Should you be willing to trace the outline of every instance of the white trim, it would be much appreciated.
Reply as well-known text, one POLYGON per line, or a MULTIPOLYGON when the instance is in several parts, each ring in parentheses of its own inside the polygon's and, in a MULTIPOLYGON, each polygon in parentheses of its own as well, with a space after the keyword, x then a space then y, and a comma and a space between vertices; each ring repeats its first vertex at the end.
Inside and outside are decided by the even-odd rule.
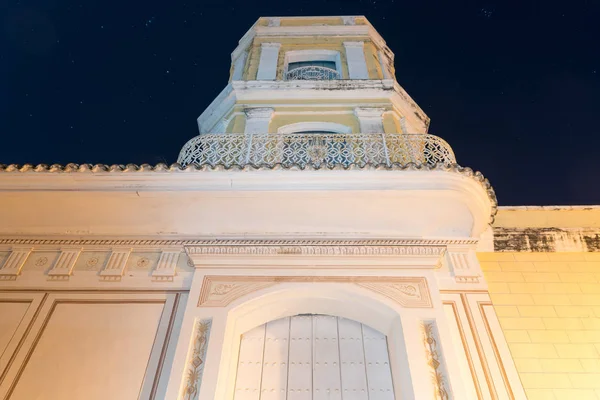
POLYGON ((312 121, 310 122, 302 122, 294 123, 279 127, 277 131, 279 133, 298 133, 310 131, 325 131, 330 132, 347 134, 352 133, 352 128, 348 126, 336 123, 328 122, 324 122, 312 121))
MULTIPOLYGON (((213 337, 212 347, 216 350, 221 349, 220 365, 213 364, 218 370, 217 382, 206 382, 207 386, 213 384, 214 395, 210 398, 220 399, 233 398, 234 380, 238 358, 238 352, 241 334, 273 319, 305 313, 319 313, 343 317, 357 321, 379 331, 388 337, 390 362, 397 399, 414 398, 414 394, 420 390, 430 392, 430 379, 414 382, 406 371, 413 371, 412 364, 420 362, 407 358, 407 347, 420 345, 405 337, 409 334, 401 319, 402 310, 363 289, 344 285, 323 283, 318 285, 284 284, 277 287, 258 291, 234 303, 221 321, 225 328, 221 338, 213 337)), ((204 397, 202 392, 199 399, 208 399, 208 395, 204 397)))
POLYGON ((336 63, 336 70, 341 78, 342 76, 341 59, 340 52, 333 50, 316 49, 314 50, 293 50, 285 52, 284 65, 284 78, 287 74, 288 70, 288 66, 290 62, 317 61, 332 61, 336 63))

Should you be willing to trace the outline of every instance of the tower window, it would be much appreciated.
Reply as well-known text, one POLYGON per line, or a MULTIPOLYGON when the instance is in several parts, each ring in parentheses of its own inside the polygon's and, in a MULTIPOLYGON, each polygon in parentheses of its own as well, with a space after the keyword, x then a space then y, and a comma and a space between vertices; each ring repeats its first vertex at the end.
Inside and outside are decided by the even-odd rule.
POLYGON ((313 66, 318 67, 323 67, 328 68, 334 70, 336 70, 336 65, 335 61, 301 61, 299 62, 293 62, 289 63, 288 68, 288 72, 298 68, 305 67, 313 66))
POLYGON ((339 74, 336 68, 336 63, 333 61, 303 61, 299 62, 293 62, 288 64, 288 71, 286 75, 286 80, 330 80, 339 79, 339 74))
POLYGON ((299 51, 290 51, 286 53, 285 62, 284 78, 287 80, 330 80, 341 79, 341 66, 339 52, 328 50, 301 50, 299 51))

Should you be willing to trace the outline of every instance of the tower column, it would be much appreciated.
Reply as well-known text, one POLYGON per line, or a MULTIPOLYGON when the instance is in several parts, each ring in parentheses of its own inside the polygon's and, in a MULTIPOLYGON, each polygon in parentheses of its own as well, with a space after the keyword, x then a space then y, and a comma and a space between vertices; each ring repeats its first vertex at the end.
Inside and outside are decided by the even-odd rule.
POLYGON ((277 71, 277 64, 279 52, 281 45, 280 43, 262 43, 261 48, 261 52, 257 76, 256 80, 275 80, 277 71))
POLYGON ((349 79, 369 79, 368 71, 364 51, 364 42, 360 41, 361 42, 342 42, 345 48, 349 74, 349 79))
POLYGON ((244 111, 246 115, 246 123, 244 133, 269 133, 269 125, 272 118, 274 112, 274 108, 261 107, 263 108, 246 108, 244 111))
POLYGON ((384 133, 383 120, 383 114, 386 110, 382 108, 366 108, 358 107, 354 109, 354 113, 359 120, 360 130, 361 133, 384 133))

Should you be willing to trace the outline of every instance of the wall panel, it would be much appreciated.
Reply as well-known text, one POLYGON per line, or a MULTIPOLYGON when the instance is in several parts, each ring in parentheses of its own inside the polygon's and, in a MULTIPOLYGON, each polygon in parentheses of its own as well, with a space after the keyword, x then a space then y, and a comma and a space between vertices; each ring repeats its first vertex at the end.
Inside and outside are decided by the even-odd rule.
MULTIPOLYGON (((45 299, 28 331, 21 335, 20 343, 0 385, 0 399, 23 400, 38 399, 59 400, 80 399, 118 399, 155 398, 162 364, 167 354, 167 344, 174 322, 174 313, 178 306, 179 293, 86 293, 50 292, 45 299)), ((23 321, 14 330, 22 330, 23 321)), ((8 322, 5 330, 11 330, 8 322)))

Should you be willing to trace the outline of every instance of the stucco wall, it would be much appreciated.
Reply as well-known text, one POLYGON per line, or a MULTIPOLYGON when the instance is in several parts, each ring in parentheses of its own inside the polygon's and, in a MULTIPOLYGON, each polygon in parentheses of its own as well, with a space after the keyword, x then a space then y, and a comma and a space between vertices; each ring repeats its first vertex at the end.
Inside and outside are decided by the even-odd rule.
MULTIPOLYGON (((600 399, 600 253, 590 252, 538 252, 524 251, 514 252, 498 251, 494 253, 479 253, 478 257, 489 286, 489 292, 524 387, 530 400, 543 399, 600 399)), ((568 229, 576 226, 588 229, 596 225, 597 208, 581 209, 538 208, 531 210, 511 208, 500 210, 494 232, 501 228, 519 227, 568 229)))

